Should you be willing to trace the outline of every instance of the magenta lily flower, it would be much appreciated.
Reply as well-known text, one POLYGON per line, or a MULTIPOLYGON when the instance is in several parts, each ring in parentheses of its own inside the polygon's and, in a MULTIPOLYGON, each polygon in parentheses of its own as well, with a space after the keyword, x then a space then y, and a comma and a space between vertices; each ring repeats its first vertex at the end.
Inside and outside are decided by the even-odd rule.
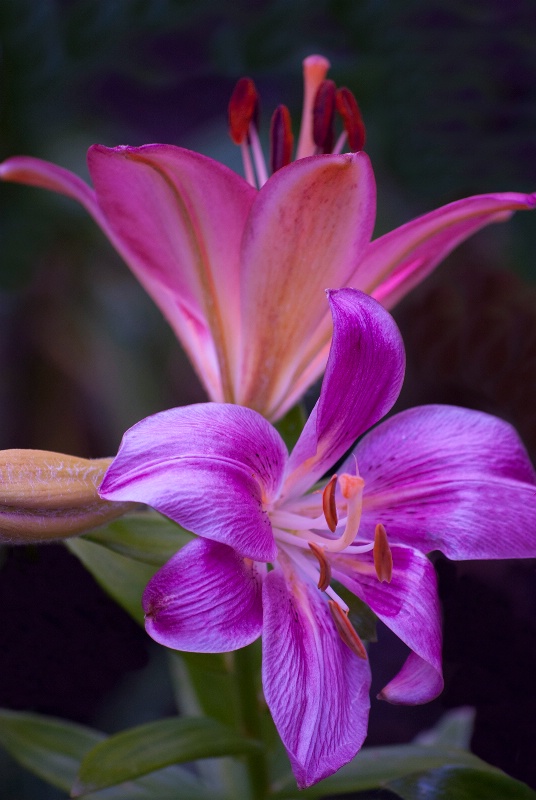
POLYGON ((534 208, 536 195, 505 193, 476 196, 458 201, 418 218, 371 242, 375 216, 375 183, 370 161, 363 151, 364 129, 357 104, 349 91, 325 79, 330 62, 317 55, 304 61, 305 90, 303 119, 294 162, 289 111, 281 105, 274 114, 270 133, 272 174, 269 178, 256 131, 257 94, 251 80, 241 79, 230 103, 230 132, 242 148, 246 180, 211 158, 171 145, 153 144, 141 147, 91 147, 87 156, 93 189, 69 171, 32 157, 13 157, 0 165, 0 179, 44 187, 72 197, 87 209, 159 307, 184 346, 211 400, 249 405, 271 420, 281 417, 321 375, 325 367, 331 336, 331 320, 321 291, 328 287, 352 286, 372 295, 389 309, 426 276, 455 246, 485 225, 509 218, 515 210, 534 208), (344 132, 333 145, 335 112, 343 119, 344 132), (340 153, 347 141, 351 153, 340 153))
POLYGON ((393 417, 364 436, 336 476, 316 484, 358 438, 390 410, 398 394, 404 373, 404 349, 397 327, 387 311, 370 297, 350 288, 328 292, 333 320, 333 339, 319 399, 291 455, 273 425, 252 409, 229 404, 200 404, 161 412, 138 423, 125 434, 119 453, 106 474, 100 492, 105 500, 145 502, 200 536, 175 555, 149 582, 143 597, 147 631, 158 642, 180 651, 219 652, 241 648, 263 635, 263 684, 266 700, 289 756, 299 787, 306 787, 334 772, 357 753, 366 735, 369 705, 370 671, 366 652, 336 586, 340 583, 367 604, 408 646, 411 652, 400 673, 384 688, 380 696, 394 703, 424 703, 442 690, 440 618, 434 570, 425 553, 437 549, 454 559, 525 557, 536 555, 536 476, 515 431, 504 422, 479 412, 440 406, 416 408, 393 417), (515 520, 515 533, 499 528, 501 518, 515 520))

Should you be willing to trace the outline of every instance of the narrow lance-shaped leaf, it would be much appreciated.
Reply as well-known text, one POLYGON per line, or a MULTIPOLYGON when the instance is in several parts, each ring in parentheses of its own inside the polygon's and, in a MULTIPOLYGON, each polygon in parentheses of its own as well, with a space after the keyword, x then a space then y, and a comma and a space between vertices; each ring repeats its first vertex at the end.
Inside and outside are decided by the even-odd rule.
POLYGON ((243 738, 231 730, 211 719, 181 717, 152 722, 124 731, 101 742, 88 753, 82 762, 77 780, 72 790, 72 796, 76 797, 146 775, 169 765, 202 759, 233 755, 240 755, 258 751, 260 745, 254 741, 243 738))

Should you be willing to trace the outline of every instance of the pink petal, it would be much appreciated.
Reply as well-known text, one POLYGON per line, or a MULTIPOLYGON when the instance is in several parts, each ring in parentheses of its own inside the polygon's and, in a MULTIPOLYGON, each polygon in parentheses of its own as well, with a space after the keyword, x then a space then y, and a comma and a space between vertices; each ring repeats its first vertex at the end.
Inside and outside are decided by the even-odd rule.
POLYGON ((171 648, 191 652, 225 652, 243 647, 260 637, 262 625, 261 577, 256 566, 249 560, 244 560, 232 549, 219 543, 198 539, 188 544, 160 569, 146 587, 142 600, 146 619, 146 628, 149 635, 159 643, 171 648))
POLYGON ((270 521, 265 508, 277 496, 286 460, 286 449, 279 435, 267 421, 250 409, 224 404, 200 404, 165 411, 145 419, 125 433, 118 455, 106 474, 100 489, 101 496, 107 499, 127 498, 148 504, 194 533, 229 545, 245 556, 260 561, 267 561, 275 558, 276 550, 270 521))
POLYGON ((453 559, 478 559, 536 557, 536 478, 528 457, 514 429, 505 422, 482 412, 446 406, 425 406, 406 411, 391 418, 364 437, 355 450, 360 472, 365 481, 362 527, 363 534, 369 538, 377 522, 383 522, 390 540, 405 543, 424 552, 440 550, 453 559))
POLYGON ((103 229, 106 234, 113 240, 113 235, 98 205, 94 191, 81 179, 70 171, 40 159, 23 156, 17 156, 0 163, 0 179, 47 189, 63 194, 79 202, 103 229))
POLYGON ((403 345, 397 326, 388 312, 369 296, 351 288, 328 292, 333 318, 333 335, 330 353, 319 399, 308 420, 290 458, 285 492, 292 490, 293 495, 310 487, 339 459, 361 434, 388 412, 397 398, 403 381, 405 359, 403 345))
POLYGON ((88 163, 100 207, 115 235, 115 244, 139 280, 161 309, 181 340, 214 400, 233 399, 233 376, 240 322, 239 250, 244 227, 256 191, 239 176, 214 160, 190 151, 169 145, 148 145, 140 148, 122 147, 110 149, 100 146, 91 147, 88 156, 88 163), (222 369, 218 376, 217 362, 222 369))
MULTIPOLYGON (((332 156, 318 156, 299 160, 276 172, 262 188, 252 208, 244 234, 242 257, 243 360, 241 370, 242 380, 238 402, 255 408, 270 418, 280 416, 286 406, 285 398, 309 363, 330 338, 331 326, 323 292, 328 287, 344 287, 370 239, 375 217, 375 186, 370 162, 364 153, 332 156)), ((312 383, 319 373, 308 377, 312 383)))
POLYGON ((370 244, 350 283, 371 294, 389 309, 418 284, 459 244, 481 228, 491 223, 507 220, 515 210, 532 209, 536 206, 536 194, 501 193, 475 196, 451 203, 407 223, 379 238, 370 244))
POLYGON ((371 554, 351 555, 344 553, 332 557, 333 576, 367 604, 375 613, 413 652, 401 671, 381 693, 381 697, 394 703, 418 704, 428 702, 439 694, 443 687, 441 656, 441 619, 434 568, 426 557, 416 550, 394 544, 391 548, 393 559, 393 572, 391 583, 381 583, 376 575, 371 554))
POLYGON ((288 584, 280 571, 274 570, 267 575, 263 585, 264 624, 263 631, 263 684, 265 696, 277 729, 287 750, 299 788, 304 788, 332 774, 351 759, 361 747, 367 732, 369 705, 370 672, 368 661, 357 657, 339 637, 329 613, 327 605, 316 588, 302 582, 296 574, 288 584))

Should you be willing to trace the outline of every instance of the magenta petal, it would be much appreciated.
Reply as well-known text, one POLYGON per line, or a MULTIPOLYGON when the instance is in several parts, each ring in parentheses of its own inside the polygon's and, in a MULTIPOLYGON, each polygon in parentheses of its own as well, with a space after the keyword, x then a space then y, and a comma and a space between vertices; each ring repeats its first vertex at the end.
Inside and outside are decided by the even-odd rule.
POLYGON ((418 551, 407 547, 393 545, 391 549, 393 558, 393 572, 391 583, 381 583, 376 575, 371 554, 349 555, 345 553, 332 557, 333 576, 368 605, 375 613, 413 652, 399 674, 381 693, 381 697, 394 703, 416 704, 430 701, 442 691, 443 686, 441 656, 441 621, 435 573, 433 567, 426 557, 418 551))
POLYGON ((190 151, 169 145, 147 145, 139 148, 126 147, 108 148, 94 145, 88 153, 88 162, 99 205, 115 235, 114 243, 144 287, 159 306, 182 341, 214 400, 233 398, 232 377, 240 326, 240 246, 244 227, 256 191, 239 176, 214 160, 190 151), (218 376, 216 361, 222 369, 218 376))
POLYGON ((276 549, 266 505, 277 496, 287 458, 286 449, 276 430, 257 413, 249 409, 227 404, 200 404, 165 411, 145 419, 126 432, 118 454, 105 476, 100 491, 102 497, 116 500, 127 497, 133 501, 146 503, 198 535, 228 544, 243 555, 262 562, 275 558, 276 549))
POLYGON ((457 245, 483 227, 491 223, 507 220, 515 210, 532 209, 536 207, 536 194, 499 193, 475 196, 451 203, 407 223, 379 238, 370 244, 350 283, 370 293, 389 309, 394 305, 429 274, 457 245))
POLYGON ((446 406, 426 406, 411 409, 393 417, 365 436, 355 450, 360 472, 365 481, 361 529, 366 537, 372 536, 377 521, 384 524, 390 541, 403 542, 424 552, 440 550, 453 559, 478 559, 536 557, 536 482, 534 470, 514 429, 505 422, 482 412, 446 406))
MULTIPOLYGON (((340 155, 324 155, 299 160, 276 172, 261 189, 252 207, 244 233, 242 253, 243 328, 243 348, 242 379, 237 402, 257 409, 270 419, 279 416, 286 397, 319 351, 329 342, 331 323, 323 292, 327 287, 349 286, 348 279, 370 241, 375 218, 375 186, 371 165, 365 153, 340 155), (267 370, 266 364, 277 364, 277 369, 267 370)), ((316 374, 308 375, 311 384, 320 374, 323 363, 316 374)))
POLYGON ((263 684, 265 696, 276 726, 288 753, 299 788, 304 788, 332 774, 351 759, 361 747, 367 732, 369 704, 370 671, 368 661, 357 657, 339 638, 325 602, 316 588, 301 582, 295 574, 290 587, 279 570, 267 574, 263 587, 264 624, 263 629, 263 684))
POLYGON ((403 343, 398 329, 390 314, 378 303, 367 295, 351 288, 328 292, 333 318, 333 335, 330 353, 319 399, 310 416, 289 460, 289 475, 285 491, 292 487, 292 494, 308 488, 338 460, 360 435, 388 412, 397 398, 403 381, 405 362, 403 343))
POLYGON ((188 544, 160 569, 146 587, 142 600, 146 619, 146 629, 150 636, 161 644, 174 649, 192 652, 225 652, 243 647, 260 637, 262 625, 261 577, 255 565, 249 560, 244 560, 232 549, 219 543, 198 539, 188 544))

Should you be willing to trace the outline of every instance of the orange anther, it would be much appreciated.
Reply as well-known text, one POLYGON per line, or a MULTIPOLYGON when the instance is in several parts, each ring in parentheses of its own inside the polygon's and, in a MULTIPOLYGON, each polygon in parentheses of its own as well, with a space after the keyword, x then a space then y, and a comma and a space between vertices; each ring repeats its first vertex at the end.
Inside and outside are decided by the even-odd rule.
POLYGON ((336 88, 335 83, 331 80, 323 80, 319 86, 316 94, 313 109, 313 138, 316 145, 323 153, 329 153, 333 150, 334 138, 334 122, 336 95, 336 88))
POLYGON ((288 108, 284 105, 279 105, 275 110, 272 116, 270 130, 270 139, 271 165, 272 173, 287 165, 291 162, 294 138, 293 137, 290 114, 288 108))
POLYGON ((254 83, 252 79, 244 77, 237 82, 230 99, 228 108, 229 132, 232 139, 235 144, 241 144, 247 137, 251 123, 257 124, 258 111, 259 105, 259 96, 254 83))
POLYGON ((331 532, 335 532, 338 522, 338 518, 336 505, 335 492, 337 480, 337 476, 335 473, 331 478, 325 487, 322 494, 322 499, 323 511, 326 521, 331 532))
POLYGON ((326 558, 325 553, 323 548, 313 542, 309 542, 309 547, 317 559, 320 567, 320 571, 318 583, 318 589, 325 591, 329 585, 331 580, 331 567, 326 558))
POLYGON ((338 113, 341 115, 344 127, 347 134, 349 147, 352 152, 356 152, 362 150, 364 146, 366 137, 365 127, 358 104, 353 94, 349 89, 342 87, 337 90, 336 95, 336 105, 338 113))
POLYGON ((374 564, 377 576, 380 582, 386 582, 390 583, 392 578, 393 562, 391 550, 388 541, 385 527, 382 523, 378 523, 375 528, 374 544, 373 553, 374 564))
POLYGON ((338 633, 343 642, 359 657, 363 659, 367 659, 367 652, 362 641, 352 625, 346 612, 333 600, 329 600, 328 603, 331 615, 336 627, 338 633))

